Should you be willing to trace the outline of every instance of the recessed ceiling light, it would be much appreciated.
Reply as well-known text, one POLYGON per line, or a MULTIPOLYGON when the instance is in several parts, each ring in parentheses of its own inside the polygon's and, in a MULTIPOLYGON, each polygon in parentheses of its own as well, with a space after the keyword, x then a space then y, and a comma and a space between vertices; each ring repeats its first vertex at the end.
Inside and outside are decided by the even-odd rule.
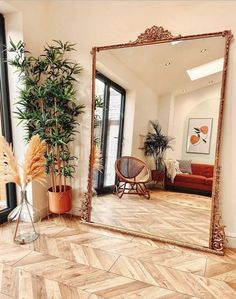
POLYGON ((204 48, 205 49, 203 49, 199 52, 203 53, 207 51, 208 50, 204 48))
POLYGON ((187 72, 189 76, 192 81, 208 76, 222 71, 223 70, 224 58, 221 58, 210 62, 188 70, 187 71, 187 72))
POLYGON ((167 66, 172 65, 170 64, 172 63, 168 62, 163 65, 167 66))
POLYGON ((182 92, 185 93, 187 92, 187 89, 183 89, 182 92))

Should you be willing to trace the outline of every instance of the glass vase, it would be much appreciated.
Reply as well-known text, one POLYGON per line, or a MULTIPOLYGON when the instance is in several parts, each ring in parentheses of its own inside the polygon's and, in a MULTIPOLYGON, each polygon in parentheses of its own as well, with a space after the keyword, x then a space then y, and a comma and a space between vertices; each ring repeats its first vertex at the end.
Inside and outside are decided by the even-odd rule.
POLYGON ((14 209, 11 212, 8 216, 8 221, 15 224, 14 238, 14 242, 18 244, 24 244, 29 243, 35 240, 39 237, 39 228, 41 219, 40 212, 30 204, 27 198, 27 192, 25 191, 21 191, 21 203, 14 209))

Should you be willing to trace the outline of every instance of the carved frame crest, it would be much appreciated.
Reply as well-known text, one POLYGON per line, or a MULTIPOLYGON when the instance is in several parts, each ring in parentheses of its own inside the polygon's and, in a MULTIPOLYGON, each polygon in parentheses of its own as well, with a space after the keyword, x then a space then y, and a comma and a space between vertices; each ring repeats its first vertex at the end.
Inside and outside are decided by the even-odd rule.
MULTIPOLYGON (((221 93, 219 118, 218 123, 215 164, 213 189, 212 198, 212 205, 211 220, 209 244, 209 248, 176 241, 142 234, 143 233, 135 233, 122 229, 112 227, 108 227, 109 229, 135 235, 153 239, 168 243, 187 247, 223 255, 224 251, 225 237, 224 225, 222 223, 220 207, 220 154, 221 146, 222 126, 224 107, 227 76, 228 61, 230 44, 233 36, 230 30, 226 30, 221 32, 184 36, 179 35, 177 36, 172 35, 170 31, 164 29, 163 27, 154 26, 147 29, 141 34, 138 37, 135 41, 127 43, 107 46, 94 47, 91 52, 93 58, 92 67, 92 92, 91 115, 91 128, 90 151, 87 191, 84 196, 82 203, 82 210, 81 215, 82 221, 84 221, 91 224, 92 192, 93 161, 92 161, 94 146, 93 147, 94 127, 94 105, 95 97, 94 93, 95 89, 96 63, 96 52, 112 49, 132 47, 168 42, 176 40, 186 40, 221 36, 225 38, 225 42, 224 65, 223 69, 221 93)), ((101 227, 107 227, 106 225, 98 224, 92 224, 101 227)))

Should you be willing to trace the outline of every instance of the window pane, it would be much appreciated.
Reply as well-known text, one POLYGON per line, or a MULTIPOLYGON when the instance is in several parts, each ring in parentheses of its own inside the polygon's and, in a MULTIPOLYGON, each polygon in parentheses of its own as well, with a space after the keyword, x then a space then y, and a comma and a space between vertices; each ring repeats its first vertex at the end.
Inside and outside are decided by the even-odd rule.
POLYGON ((109 108, 108 123, 107 136, 106 159, 106 164, 104 176, 104 186, 110 186, 115 184, 115 162, 117 158, 117 156, 119 137, 120 119, 121 105, 122 95, 118 92, 112 88, 110 88, 110 97, 109 108))
MULTIPOLYGON (((97 144, 98 147, 101 148, 102 127, 103 118, 103 114, 104 96, 105 86, 104 82, 103 82, 98 79, 96 79, 95 82, 95 94, 96 100, 95 98, 95 120, 94 137, 96 138, 97 144), (96 103, 100 103, 98 104, 96 104, 96 103)), ((95 188, 99 187, 98 186, 98 179, 99 175, 98 171, 94 171, 93 175, 93 179, 95 188)))
MULTIPOLYGON (((4 16, 0 14, 0 59, 1 63, 0 74, 0 82, 1 80, 0 89, 0 133, 6 138, 8 142, 12 143, 11 121, 10 112, 10 103, 8 86, 7 73, 7 67, 5 45, 6 45, 5 38, 5 29, 4 16)), ((16 203, 16 190, 14 184, 0 184, 0 223, 7 221, 7 216, 11 209, 15 207, 16 203)))
MULTIPOLYGON (((0 182, 0 211, 6 208, 7 208, 7 201, 6 186, 5 184, 1 184, 0 182)), ((4 131, 3 133, 2 123, 2 119, 1 117, 2 115, 2 111, 0 111, 0 132, 3 136, 4 131)), ((0 105, 0 106, 2 110, 2 105, 0 105)), ((1 101, 1 96, 0 99, 1 101)))
POLYGON ((98 140, 101 140, 102 133, 102 129, 103 111, 103 107, 99 107, 104 104, 104 94, 105 86, 104 82, 103 82, 98 79, 96 79, 95 84, 95 96, 97 99, 99 98, 98 102, 101 104, 100 106, 98 104, 95 108, 95 127, 94 134, 97 139, 98 137, 98 140))

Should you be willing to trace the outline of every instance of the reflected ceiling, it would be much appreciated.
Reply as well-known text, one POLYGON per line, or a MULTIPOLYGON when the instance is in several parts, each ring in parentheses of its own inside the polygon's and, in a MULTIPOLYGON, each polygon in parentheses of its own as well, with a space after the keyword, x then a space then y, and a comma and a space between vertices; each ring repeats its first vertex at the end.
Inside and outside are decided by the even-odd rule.
MULTIPOLYGON (((223 57, 224 49, 224 37, 209 37, 211 38, 189 40, 178 42, 155 44, 132 48, 115 49, 99 52, 97 56, 98 66, 102 69, 106 68, 107 63, 107 59, 113 59, 120 63, 141 80, 155 92, 159 95, 162 95, 171 92, 175 94, 179 94, 195 90, 213 84, 220 82, 222 77, 222 72, 219 72, 191 82, 191 80, 187 73, 187 70, 191 69, 223 57)), ((130 86, 125 86, 126 82, 120 82, 127 90, 130 86)))

